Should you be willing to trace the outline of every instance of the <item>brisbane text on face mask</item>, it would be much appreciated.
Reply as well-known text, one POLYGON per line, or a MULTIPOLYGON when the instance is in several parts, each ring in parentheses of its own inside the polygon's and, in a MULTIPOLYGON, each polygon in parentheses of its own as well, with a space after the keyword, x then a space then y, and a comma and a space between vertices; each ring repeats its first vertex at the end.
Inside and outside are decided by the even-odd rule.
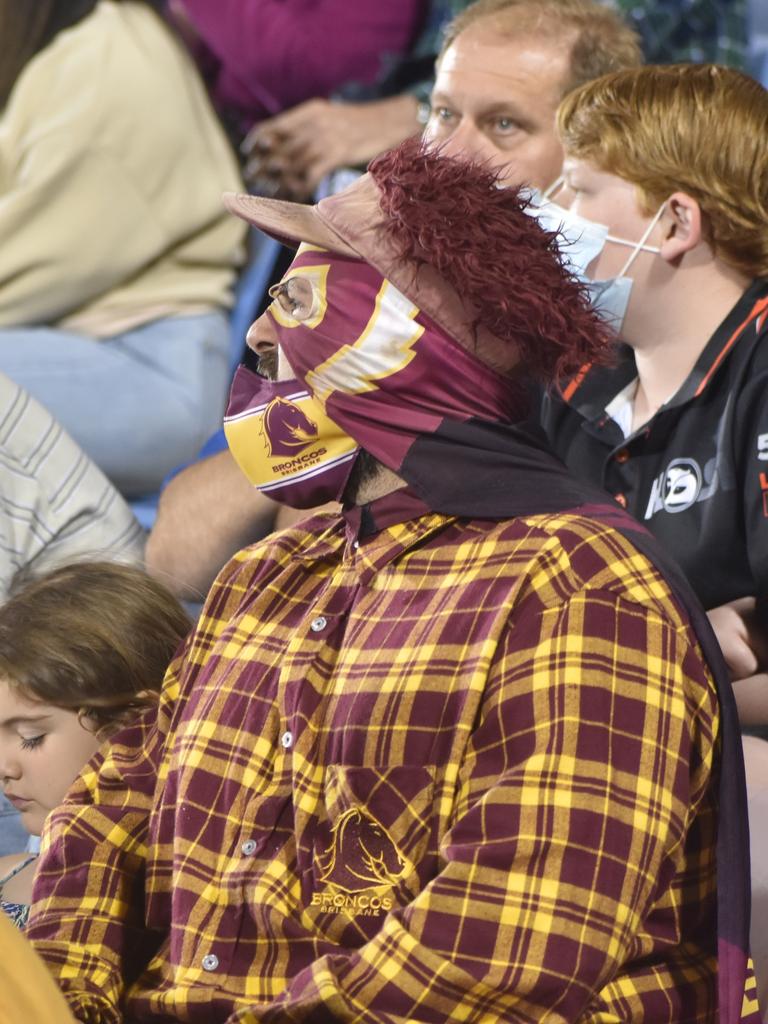
POLYGON ((323 456, 327 454, 327 449, 323 448, 316 452, 310 453, 306 453, 290 460, 272 467, 272 472, 275 474, 289 472, 295 469, 308 466, 320 460, 323 456))

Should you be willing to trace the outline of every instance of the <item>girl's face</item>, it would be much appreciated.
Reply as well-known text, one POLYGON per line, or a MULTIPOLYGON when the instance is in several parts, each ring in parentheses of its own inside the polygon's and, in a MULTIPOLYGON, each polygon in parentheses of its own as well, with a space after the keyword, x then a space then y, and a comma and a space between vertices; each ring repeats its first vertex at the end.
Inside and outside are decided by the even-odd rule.
POLYGON ((85 764, 101 745, 101 740, 80 721, 76 712, 22 697, 5 682, 0 679, 0 783, 7 798, 19 809, 24 826, 32 834, 39 834, 48 813, 61 803, 66 792, 85 764))

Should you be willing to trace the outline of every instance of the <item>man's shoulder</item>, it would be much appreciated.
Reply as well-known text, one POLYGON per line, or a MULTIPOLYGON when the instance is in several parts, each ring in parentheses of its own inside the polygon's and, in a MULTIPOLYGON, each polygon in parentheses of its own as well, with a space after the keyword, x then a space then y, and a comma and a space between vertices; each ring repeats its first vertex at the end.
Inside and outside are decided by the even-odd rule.
MULTIPOLYGON (((406 571, 428 573, 436 563, 437 548, 444 549, 445 557, 437 560, 443 566, 451 565, 450 576, 456 586, 476 578, 478 571, 496 576, 498 586, 508 583, 511 590, 534 590, 542 604, 556 606, 578 594, 588 591, 611 591, 618 598, 655 606, 659 613, 683 622, 663 573, 632 539, 632 530, 642 533, 652 547, 652 538, 619 508, 608 504, 555 512, 537 513, 497 520, 435 516, 427 518, 428 530, 404 557, 411 563, 406 571)), ((237 553, 220 573, 211 593, 219 606, 228 606, 276 579, 315 573, 317 566, 342 559, 347 540, 344 521, 338 514, 322 513, 276 533, 237 553)))
POLYGON ((237 552, 222 569, 213 585, 214 589, 235 584, 249 586, 256 582, 254 578, 261 576, 266 572, 274 572, 304 564, 308 566, 317 560, 332 558, 341 551, 345 542, 344 522, 338 514, 331 512, 314 513, 293 525, 274 532, 237 552))
POLYGON ((471 530, 486 529, 486 541, 496 545, 510 557, 509 574, 519 573, 524 566, 529 583, 545 603, 555 605, 586 591, 611 592, 615 597, 654 608, 661 615, 681 626, 687 617, 682 611, 664 571, 651 556, 656 544, 653 538, 621 509, 608 503, 598 506, 589 506, 557 512, 540 513, 494 523, 474 520, 467 524, 471 530))

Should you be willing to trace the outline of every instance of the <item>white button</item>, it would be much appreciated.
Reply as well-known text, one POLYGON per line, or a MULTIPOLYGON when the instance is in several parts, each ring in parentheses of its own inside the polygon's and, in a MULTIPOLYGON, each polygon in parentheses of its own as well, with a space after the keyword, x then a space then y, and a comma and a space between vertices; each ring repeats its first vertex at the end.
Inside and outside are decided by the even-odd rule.
POLYGON ((241 846, 241 851, 243 855, 247 856, 251 856, 256 852, 258 845, 256 841, 252 839, 244 841, 241 846))
POLYGON ((283 733, 280 741, 282 746, 287 749, 291 747, 293 742, 293 735, 289 730, 283 733))
POLYGON ((359 549, 360 545, 360 542, 356 540, 356 541, 353 542, 353 545, 352 545, 355 550, 359 549))
POLYGON ((214 954, 208 954, 202 958, 202 966, 205 971, 215 971, 219 965, 219 958, 214 954))
POLYGON ((326 618, 322 616, 319 616, 313 619, 310 625, 311 630, 315 632, 319 632, 326 628, 327 622, 326 618))

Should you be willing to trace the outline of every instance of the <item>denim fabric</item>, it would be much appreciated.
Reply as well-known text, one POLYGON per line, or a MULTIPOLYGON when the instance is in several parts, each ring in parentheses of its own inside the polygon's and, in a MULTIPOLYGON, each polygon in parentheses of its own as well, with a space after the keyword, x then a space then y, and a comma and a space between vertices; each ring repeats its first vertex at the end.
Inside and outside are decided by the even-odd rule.
POLYGON ((15 853, 19 853, 25 850, 30 837, 21 823, 18 811, 0 793, 0 856, 15 853))
POLYGON ((134 497, 155 491, 171 468, 193 458, 203 443, 221 424, 229 382, 229 325, 223 312, 190 317, 166 318, 110 339, 97 340, 48 328, 0 329, 0 368, 47 407, 125 496, 134 497))

